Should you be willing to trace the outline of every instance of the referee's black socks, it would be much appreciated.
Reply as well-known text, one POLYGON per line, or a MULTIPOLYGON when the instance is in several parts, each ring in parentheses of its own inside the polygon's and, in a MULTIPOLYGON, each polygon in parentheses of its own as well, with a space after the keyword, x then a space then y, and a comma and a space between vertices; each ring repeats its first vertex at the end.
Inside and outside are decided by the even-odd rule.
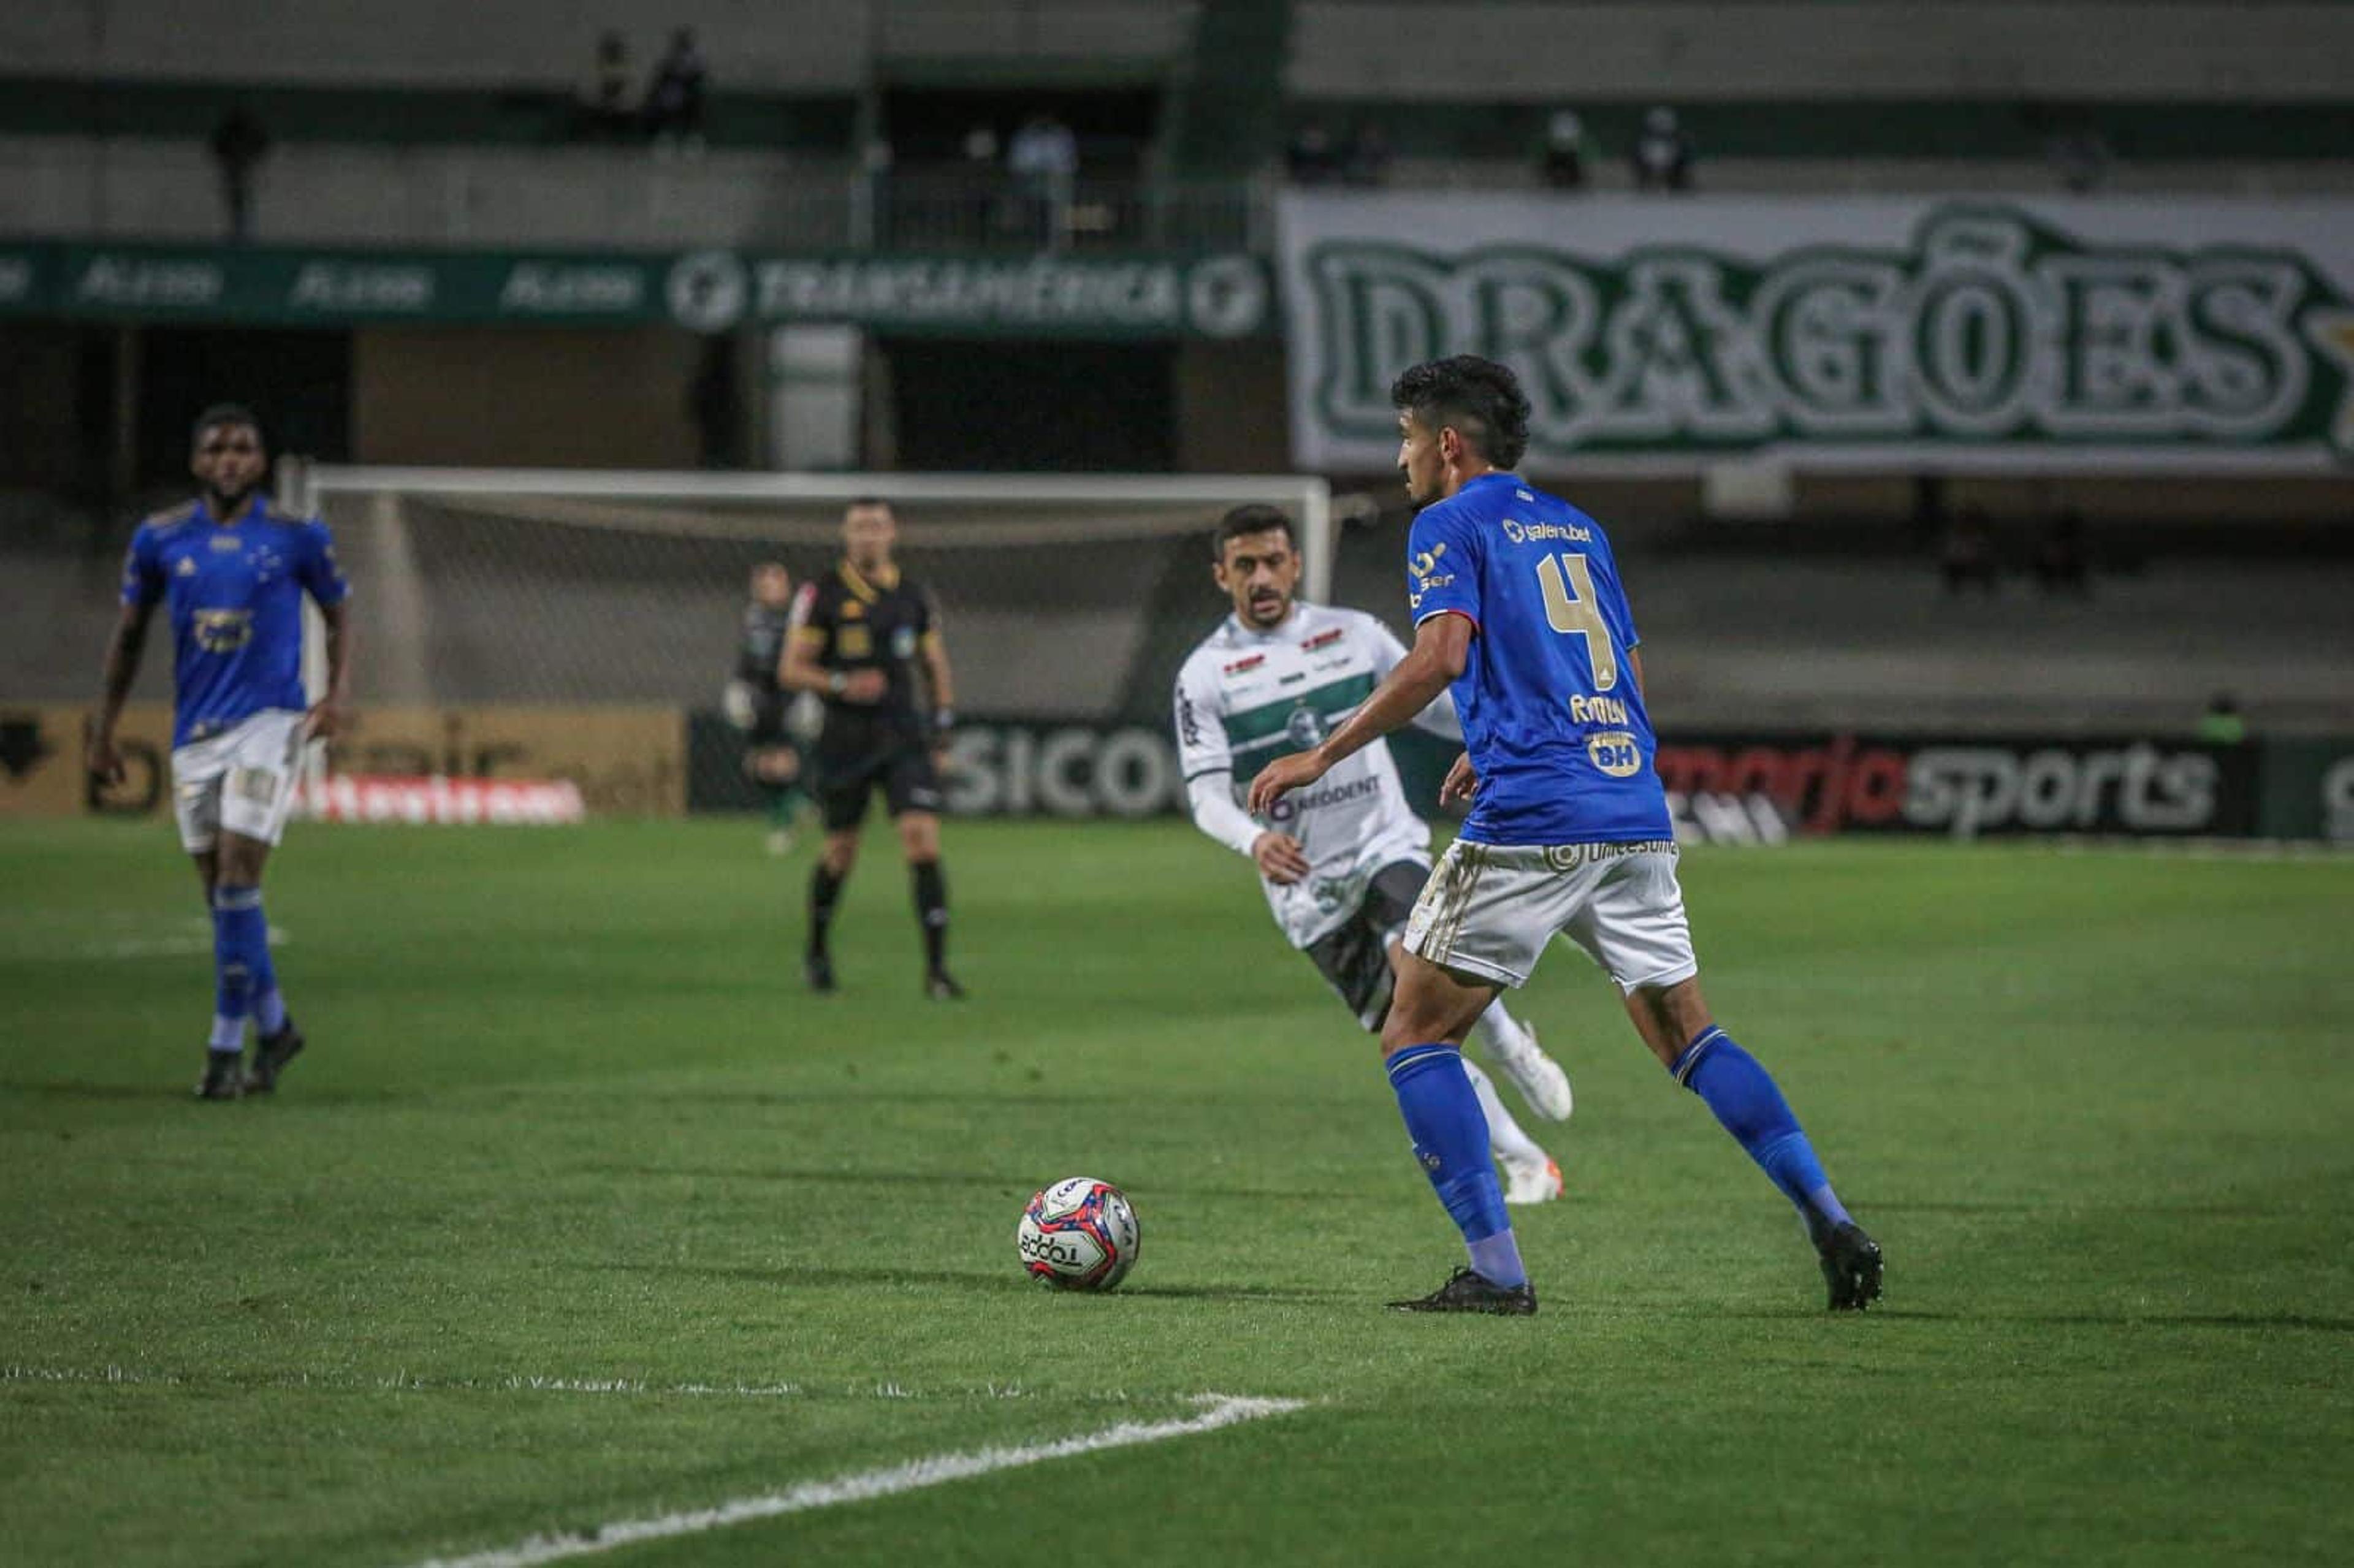
POLYGON ((811 958, 824 957, 827 953, 829 929, 844 879, 831 874, 822 858, 813 869, 810 890, 808 952, 811 958))
POLYGON ((911 866, 913 895, 922 929, 928 972, 938 973, 943 969, 948 923, 947 896, 944 875, 940 865, 937 860, 914 863, 911 866))

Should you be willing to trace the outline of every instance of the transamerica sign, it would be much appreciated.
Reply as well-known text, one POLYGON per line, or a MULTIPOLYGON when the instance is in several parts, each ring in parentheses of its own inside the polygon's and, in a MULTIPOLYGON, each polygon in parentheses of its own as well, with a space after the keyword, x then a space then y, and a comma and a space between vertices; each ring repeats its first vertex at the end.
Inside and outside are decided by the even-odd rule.
POLYGON ((1389 468, 1396 451, 1388 382, 1416 359, 1470 351, 1512 365, 1534 404, 1529 468, 1671 471, 1750 456, 1821 467, 1931 461, 1955 467, 2333 467, 2354 455, 2354 203, 2326 201, 1964 201, 1300 194, 1284 197, 1281 238, 1288 316, 1294 464, 1304 469, 1389 468))

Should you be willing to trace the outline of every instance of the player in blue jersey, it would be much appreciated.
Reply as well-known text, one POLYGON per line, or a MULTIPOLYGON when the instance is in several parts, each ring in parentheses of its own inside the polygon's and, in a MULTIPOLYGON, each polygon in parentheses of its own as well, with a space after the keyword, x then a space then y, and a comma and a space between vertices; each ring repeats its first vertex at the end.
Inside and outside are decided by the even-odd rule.
POLYGON ((1363 705, 1317 747, 1272 761, 1252 784, 1250 809, 1261 812, 1452 691, 1468 745, 1443 793, 1473 801, 1471 812, 1411 915, 1381 1048, 1418 1158, 1465 1239, 1471 1261, 1430 1297, 1392 1304, 1408 1310, 1532 1314, 1537 1306, 1508 1222, 1459 1050, 1472 1022, 1504 988, 1522 985, 1553 935, 1568 935, 1618 982, 1637 1032, 1678 1083, 1693 1090, 1798 1210, 1822 1266, 1832 1309, 1861 1309, 1881 1294, 1881 1250, 1843 1209, 1798 1123, 1768 1073, 1716 1023, 1702 998, 1675 869, 1678 855, 1644 703, 1638 635, 1606 536, 1593 519, 1511 473, 1525 448, 1529 405, 1508 367, 1469 355, 1416 365, 1393 385, 1407 497, 1419 512, 1409 540, 1408 577, 1416 642, 1363 705))
POLYGON ((350 639, 345 584, 323 523, 278 512, 260 493, 268 465, 259 420, 245 408, 225 404, 207 410, 195 424, 191 468, 202 489, 196 501, 144 521, 135 534, 125 562, 120 620, 105 656, 101 705, 87 746, 86 767, 101 787, 119 782, 123 771, 114 732, 139 665, 152 613, 166 605, 175 641, 172 781, 178 831, 204 885, 215 930, 216 1002, 198 1097, 216 1100, 270 1091, 305 1041, 287 1012, 274 975, 260 889, 263 867, 284 826, 304 740, 334 735, 348 694, 350 639), (302 675, 302 597, 318 604, 326 628, 327 694, 307 710, 302 675), (243 1064, 244 1037, 249 1015, 260 1030, 252 1065, 243 1064))

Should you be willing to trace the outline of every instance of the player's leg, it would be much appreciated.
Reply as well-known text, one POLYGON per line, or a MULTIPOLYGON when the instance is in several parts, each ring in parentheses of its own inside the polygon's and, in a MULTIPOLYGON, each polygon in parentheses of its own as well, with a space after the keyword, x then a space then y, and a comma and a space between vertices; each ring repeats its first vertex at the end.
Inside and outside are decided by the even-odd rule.
POLYGON ((1553 1201, 1563 1195, 1564 1184, 1558 1162, 1521 1127, 1484 1071, 1467 1054, 1462 1057, 1463 1069, 1473 1088, 1488 1125, 1490 1151, 1499 1169, 1506 1205, 1523 1206, 1553 1201))
POLYGON ((1823 1265, 1833 1308, 1861 1308, 1880 1294, 1880 1251, 1842 1207, 1809 1141, 1770 1073, 1714 1022, 1699 984, 1671 849, 1647 850, 1617 856, 1568 931, 1620 984, 1630 1017, 1646 1044, 1677 1081, 1699 1096, 1723 1126, 1797 1209, 1823 1265))
POLYGON ((302 737, 300 714, 285 712, 259 715, 241 727, 233 762, 224 780, 215 895, 217 949, 226 937, 249 975, 249 1010, 258 1035, 255 1057, 242 1082, 246 1093, 270 1092, 285 1065, 303 1048, 304 1041, 290 1017, 274 970, 261 893, 263 874, 271 851, 281 838, 291 806, 302 737))
MULTIPOLYGON (((1302 949, 1306 957, 1367 1030, 1380 1036, 1394 1000, 1402 926, 1427 877, 1427 869, 1417 863, 1403 862, 1385 867, 1370 879, 1364 900, 1342 923, 1302 949)), ((1507 1203, 1534 1203, 1560 1196, 1559 1167, 1520 1127, 1485 1075, 1466 1057, 1462 1063, 1486 1121, 1490 1151, 1502 1173, 1502 1187, 1507 1203)))
POLYGON ((216 1003, 207 1041, 206 1065, 195 1090, 204 1099, 231 1099, 241 1096, 245 1011, 249 994, 249 979, 241 971, 234 987, 229 982, 229 953, 223 941, 220 917, 216 904, 219 870, 219 811, 228 760, 226 747, 217 739, 175 748, 171 761, 175 820, 185 849, 189 853, 205 887, 206 907, 215 931, 216 1003))
POLYGON ((1465 1244, 1469 1264, 1431 1297, 1392 1305, 1413 1310, 1474 1310, 1517 1313, 1534 1311, 1535 1301, 1511 1224, 1490 1148, 1490 1126, 1460 1050, 1473 1021, 1493 1000, 1496 987, 1479 976, 1453 975, 1409 950, 1399 957, 1396 990, 1381 1039, 1385 1066, 1417 1160, 1465 1244))
POLYGON ((935 1001, 961 1000, 965 992, 947 969, 945 959, 949 917, 945 877, 940 859, 939 810, 944 800, 929 754, 920 747, 909 747, 896 757, 885 779, 886 796, 910 875, 911 895, 921 935, 925 959, 924 993, 935 1001))
MULTIPOLYGON (((1532 1031, 1509 1015, 1500 998, 1474 1023, 1473 1034, 1490 1061, 1540 1114, 1556 1121, 1568 1118, 1574 1103, 1564 1071, 1538 1046, 1532 1031)), ((1383 867, 1370 880, 1361 916, 1381 935, 1384 960, 1390 963, 1430 874, 1429 868, 1416 861, 1399 861, 1383 867)), ((1549 1179, 1553 1193, 1559 1189, 1558 1171, 1548 1159, 1532 1168, 1523 1167, 1522 1192, 1532 1192, 1549 1179)), ((1508 1179, 1515 1173, 1508 1163, 1508 1179)), ((1515 1202, 1537 1201, 1516 1197, 1515 1202)))
POLYGON ((842 890, 856 861, 867 786, 862 780, 854 787, 829 788, 822 808, 826 833, 810 884, 804 966, 806 980, 813 991, 832 992, 836 985, 831 959, 830 934, 842 890))
POLYGON ((747 759, 748 772, 763 797, 768 824, 767 846, 770 853, 783 854, 790 848, 804 797, 801 779, 801 757, 782 734, 780 720, 756 732, 747 759))
MULTIPOLYGON (((1369 925, 1369 916, 1378 917, 1380 898, 1372 895, 1355 918, 1310 947, 1310 958, 1377 1035, 1385 1024, 1404 950, 1399 937, 1369 925)), ((1564 1189, 1558 1164, 1519 1124, 1488 1076, 1465 1054, 1461 1062, 1487 1124, 1490 1149, 1500 1173, 1506 1204, 1532 1204, 1558 1198, 1564 1189)), ((1501 1007, 1495 1002, 1481 1018, 1501 1007)))
POLYGON ((875 782, 875 759, 840 747, 822 750, 818 769, 818 800, 824 838, 810 883, 804 969, 811 990, 828 993, 835 989, 829 938, 841 892, 857 860, 862 828, 875 782))
POLYGON ((1428 1298, 1394 1304, 1416 1310, 1533 1312, 1535 1302, 1490 1169, 1483 1183, 1460 1157, 1461 1137, 1446 1125, 1476 1099, 1462 1068, 1459 1046, 1501 989, 1522 984, 1580 895, 1580 883, 1544 849, 1486 845, 1459 840, 1449 848, 1412 913, 1399 962, 1397 994, 1384 1032, 1383 1049, 1422 1163, 1464 1236, 1473 1262, 1428 1298))

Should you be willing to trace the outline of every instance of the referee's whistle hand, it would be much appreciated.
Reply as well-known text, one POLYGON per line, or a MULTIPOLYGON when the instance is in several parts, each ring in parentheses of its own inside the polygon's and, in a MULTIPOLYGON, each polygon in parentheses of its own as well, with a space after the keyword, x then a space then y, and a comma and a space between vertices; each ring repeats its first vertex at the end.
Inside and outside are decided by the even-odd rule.
POLYGON ((849 672, 841 696, 846 702, 862 705, 872 705, 881 703, 888 694, 888 679, 881 670, 863 669, 849 672))

